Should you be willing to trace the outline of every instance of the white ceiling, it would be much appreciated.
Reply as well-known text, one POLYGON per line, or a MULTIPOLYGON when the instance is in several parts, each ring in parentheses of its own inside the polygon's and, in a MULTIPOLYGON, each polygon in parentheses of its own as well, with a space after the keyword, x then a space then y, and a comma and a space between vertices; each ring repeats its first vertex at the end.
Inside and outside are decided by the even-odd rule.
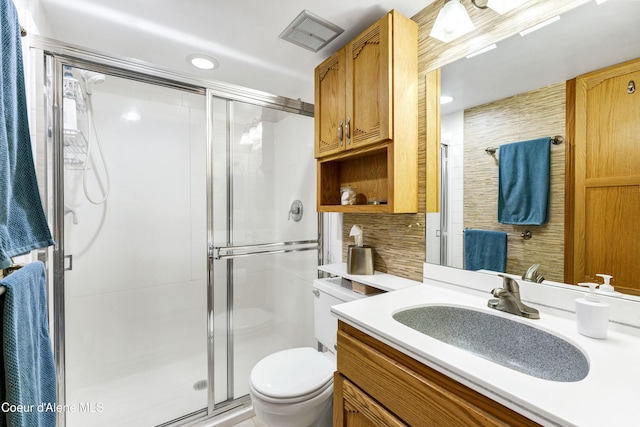
POLYGON ((441 106, 441 113, 445 114, 462 110, 531 90, 571 79, 581 74, 640 57, 640 1, 624 0, 611 0, 597 6, 594 0, 564 14, 560 20, 540 30, 523 37, 516 35, 497 43, 497 49, 469 59, 462 59, 442 68, 442 94, 454 96, 454 102, 441 106))
MULTIPOLYGON (((133 58, 184 74, 238 85, 313 103, 313 71, 315 66, 392 8, 411 17, 435 0, 382 0, 373 4, 368 0, 315 0, 39 0, 49 27, 41 27, 41 34, 61 41, 115 55, 133 58), (345 32, 316 54, 281 39, 279 35, 300 12, 305 9, 343 28, 345 32), (207 71, 194 69, 185 58, 191 53, 203 53, 217 58, 221 65, 219 69, 207 71)), ((580 74, 629 59, 640 57, 640 0, 611 0, 600 5, 593 1, 565 14, 559 22, 525 37, 517 35, 499 43, 497 49, 471 59, 463 59, 443 68, 442 92, 453 95, 457 101, 442 108, 443 114, 467 108, 575 77, 580 74)))
POLYGON ((41 35, 114 55, 133 58, 185 74, 242 86, 313 103, 313 69, 323 60, 391 9, 395 9, 410 18, 434 0, 380 0, 374 3, 369 0, 174 0, 39 0, 50 28, 41 27, 41 35), (344 29, 344 33, 319 52, 313 53, 277 37, 304 8, 344 29), (217 70, 205 71, 197 70, 187 63, 186 56, 193 53, 202 53, 217 58, 221 66, 217 70))

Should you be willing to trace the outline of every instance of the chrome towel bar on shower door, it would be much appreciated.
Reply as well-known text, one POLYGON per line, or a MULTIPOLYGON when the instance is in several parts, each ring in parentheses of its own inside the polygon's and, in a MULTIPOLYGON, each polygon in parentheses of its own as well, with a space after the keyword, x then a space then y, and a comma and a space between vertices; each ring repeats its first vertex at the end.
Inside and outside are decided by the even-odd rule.
POLYGON ((216 260, 243 257, 248 256, 266 254, 294 252, 318 249, 318 240, 304 240, 300 241, 294 241, 251 245, 237 246, 210 246, 212 259, 216 260))

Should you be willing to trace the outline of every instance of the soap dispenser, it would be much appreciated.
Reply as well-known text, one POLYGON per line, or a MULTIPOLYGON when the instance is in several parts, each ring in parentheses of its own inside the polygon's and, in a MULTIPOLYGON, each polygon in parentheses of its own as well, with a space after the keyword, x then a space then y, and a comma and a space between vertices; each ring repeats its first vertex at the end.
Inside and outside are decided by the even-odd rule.
POLYGON ((599 286, 598 291, 597 293, 607 295, 621 295, 620 292, 615 291, 614 287, 610 285, 610 281, 613 277, 611 275, 603 274, 596 274, 596 276, 602 277, 604 282, 603 284, 599 286))
POLYGON ((581 286, 588 286, 591 290, 582 297, 575 300, 576 304, 577 328, 578 332, 586 336, 594 338, 603 339, 607 337, 607 333, 609 316, 609 304, 600 301, 595 292, 596 283, 577 283, 581 286))

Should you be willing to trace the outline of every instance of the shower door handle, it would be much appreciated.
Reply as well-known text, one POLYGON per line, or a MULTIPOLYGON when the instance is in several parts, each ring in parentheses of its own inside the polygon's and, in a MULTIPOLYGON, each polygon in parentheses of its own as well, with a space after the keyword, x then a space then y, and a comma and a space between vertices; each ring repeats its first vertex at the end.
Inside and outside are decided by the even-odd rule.
POLYGON ((252 245, 232 246, 211 246, 210 250, 212 254, 213 260, 229 259, 257 255, 294 252, 312 250, 318 250, 318 240, 305 240, 301 241, 293 241, 252 245))

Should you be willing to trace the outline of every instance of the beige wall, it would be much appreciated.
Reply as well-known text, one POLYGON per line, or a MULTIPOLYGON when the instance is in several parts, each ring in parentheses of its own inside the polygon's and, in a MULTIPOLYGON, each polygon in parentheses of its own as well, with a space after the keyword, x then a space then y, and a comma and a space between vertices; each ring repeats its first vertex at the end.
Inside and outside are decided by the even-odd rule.
POLYGON ((540 226, 516 226, 497 223, 498 169, 497 160, 499 153, 492 157, 484 151, 489 146, 498 147, 503 144, 547 136, 565 135, 566 84, 562 82, 553 85, 466 110, 464 116, 464 228, 503 231, 509 233, 506 272, 521 274, 533 263, 540 263, 540 271, 547 279, 562 282, 564 278, 564 245, 565 145, 551 145, 551 191, 548 223, 540 226), (532 238, 526 241, 519 236, 525 230, 532 232, 532 238))
POLYGON ((542 0, 530 1, 516 11, 505 15, 499 15, 489 10, 477 10, 466 4, 467 9, 477 29, 452 43, 444 44, 428 36, 437 15, 445 0, 437 0, 411 18, 418 23, 418 62, 419 102, 418 108, 419 134, 418 160, 419 164, 419 214, 412 215, 372 214, 344 214, 343 231, 343 260, 346 260, 346 247, 351 241, 348 236, 352 224, 361 224, 365 233, 366 244, 374 245, 376 256, 376 270, 416 280, 422 281, 422 265, 425 260, 425 221, 426 187, 433 184, 426 182, 426 146, 440 141, 426 141, 425 130, 426 105, 425 100, 425 73, 461 58, 483 47, 512 35, 535 24, 583 4, 591 0, 542 0))

